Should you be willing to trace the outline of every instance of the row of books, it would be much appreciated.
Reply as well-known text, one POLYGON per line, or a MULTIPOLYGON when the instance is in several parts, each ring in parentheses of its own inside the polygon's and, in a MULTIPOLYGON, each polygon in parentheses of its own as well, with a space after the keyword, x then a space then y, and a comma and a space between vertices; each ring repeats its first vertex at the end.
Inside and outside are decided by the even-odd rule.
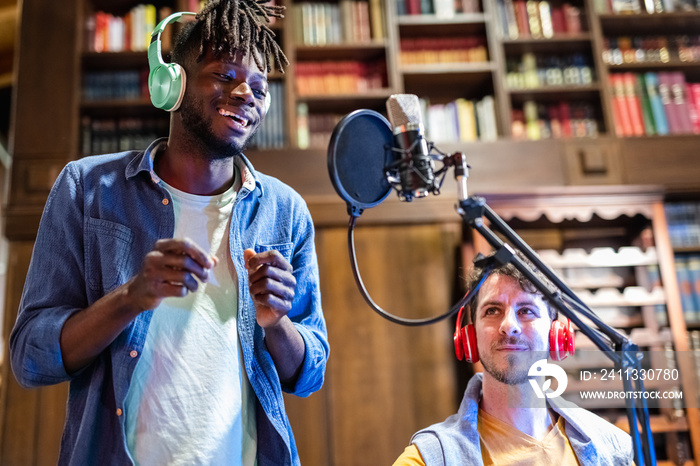
POLYGON ((683 72, 655 72, 637 73, 628 72, 624 73, 611 73, 608 78, 612 91, 612 104, 615 133, 619 136, 632 136, 700 133, 700 120, 697 115, 700 110, 700 83, 686 83, 683 72))
POLYGON ((261 149, 267 149, 272 148, 276 149, 285 147, 286 136, 285 125, 286 118, 285 105, 285 87, 282 82, 274 81, 269 82, 269 93, 271 97, 271 105, 265 118, 249 143, 249 147, 261 149))
POLYGON ((507 58, 507 66, 506 83, 510 89, 524 89, 567 85, 571 86, 592 84, 594 80, 590 58, 580 54, 556 55, 536 55, 532 53, 525 53, 519 58, 507 58))
POLYGON ((452 18, 457 14, 461 14, 476 13, 480 12, 480 2, 477 0, 396 0, 397 13, 400 15, 435 15, 439 18, 447 19, 452 18))
MULTIPOLYGON (((168 7, 162 7, 158 9, 153 4, 140 4, 132 8, 125 16, 118 16, 101 11, 96 12, 87 18, 86 23, 87 50, 91 52, 108 52, 141 51, 147 50, 151 40, 151 34, 157 23, 172 13, 172 9, 168 7)), ((172 42, 172 33, 170 28, 166 28, 161 37, 163 49, 170 49, 172 42)))
POLYGON ((87 72, 83 74, 82 91, 82 97, 84 101, 90 101, 120 99, 124 100, 131 99, 138 99, 149 95, 147 86, 148 76, 148 70, 132 70, 101 72, 87 72))
POLYGON ((580 8, 567 3, 556 6, 545 0, 497 0, 497 9, 498 21, 501 36, 505 39, 540 38, 551 38, 557 35, 573 35, 581 33, 583 28, 580 8))
POLYGON ((613 65, 618 65, 630 63, 665 63, 678 61, 683 62, 700 62, 700 35, 677 35, 675 36, 636 36, 608 37, 604 38, 602 58, 605 63, 613 65))
POLYGON ((383 40, 386 36, 385 20, 380 0, 340 0, 340 2, 332 3, 313 3, 309 2, 297 3, 292 6, 295 24, 294 31, 296 43, 314 46, 347 43, 367 42, 373 40, 383 40))
POLYGON ((596 137, 599 133, 595 109, 589 102, 570 102, 564 101, 546 104, 529 100, 523 103, 523 109, 512 108, 511 133, 514 140, 535 140, 557 138, 577 138, 596 137))
POLYGON ((308 105, 300 102, 297 106, 297 141, 299 148, 303 149, 312 148, 325 148, 328 146, 333 130, 343 115, 331 113, 309 113, 308 105))
POLYGON ((488 62, 488 55, 486 45, 486 39, 482 37, 446 37, 440 38, 427 37, 423 38, 400 39, 400 61, 402 65, 415 65, 449 63, 461 63, 488 62))
MULTIPOLYGON (((650 263, 645 265, 641 265, 635 268, 635 276, 638 284, 648 290, 658 289, 663 287, 659 267, 657 263, 650 263)), ((668 316, 667 309, 665 304, 655 304, 653 308, 657 323, 662 326, 668 326, 668 316)))
POLYGON ((386 88, 387 84, 386 62, 382 59, 368 62, 352 61, 320 61, 298 62, 296 66, 296 80, 297 92, 299 96, 309 96, 335 94, 349 94, 376 89, 386 88))
POLYGON ((594 7, 597 13, 602 14, 640 14, 638 13, 652 14, 670 12, 697 11, 700 10, 700 3, 696 0, 594 0, 594 7))
POLYGON ((122 118, 118 119, 92 118, 85 116, 81 120, 81 152, 83 156, 111 153, 128 150, 145 149, 154 139, 168 135, 169 122, 167 118, 122 118))
POLYGON ((676 277, 677 277, 683 311, 686 322, 691 323, 695 323, 700 322, 700 254, 676 254, 675 259, 676 277))
POLYGON ((427 139, 434 142, 448 142, 493 141, 497 139, 497 130, 495 112, 495 104, 493 96, 488 95, 479 100, 470 100, 462 98, 443 104, 431 104, 429 100, 424 98, 420 99, 424 120, 427 139))
POLYGON ((700 247, 700 202, 674 202, 672 203, 665 203, 664 207, 668 228, 671 243, 674 248, 695 248, 700 247))

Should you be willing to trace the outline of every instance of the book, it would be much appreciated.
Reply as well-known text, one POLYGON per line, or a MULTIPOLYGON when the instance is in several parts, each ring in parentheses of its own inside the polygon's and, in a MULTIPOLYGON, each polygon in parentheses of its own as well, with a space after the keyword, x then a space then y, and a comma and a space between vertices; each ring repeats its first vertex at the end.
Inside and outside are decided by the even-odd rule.
POLYGON ((566 25, 566 30, 568 34, 573 35, 581 33, 582 28, 581 23, 581 16, 580 9, 571 5, 565 2, 562 6, 564 13, 564 17, 566 25))
POLYGON ((689 314, 687 318, 694 322, 700 322, 700 255, 692 254, 687 257, 687 264, 690 283, 690 291, 693 303, 693 312, 689 314))
POLYGON ((433 0, 420 0, 420 9, 421 13, 419 14, 426 15, 435 13, 433 0))
POLYGON ((686 94, 686 85, 685 78, 682 72, 678 71, 669 73, 671 95, 676 111, 679 127, 679 132, 685 134, 689 134, 693 133, 693 124, 690 117, 690 111, 686 94))
POLYGON ((564 34, 567 32, 566 25, 563 8, 550 6, 550 12, 552 24, 552 27, 554 35, 560 34, 564 34))
POLYGON ((691 120, 694 113, 695 116, 694 123, 694 133, 700 133, 700 83, 687 83, 687 92, 689 104, 691 108, 691 120))
POLYGON ((381 0, 369 0, 371 30, 372 34, 372 39, 376 41, 384 39, 386 37, 385 28, 384 18, 383 7, 381 0))
POLYGON ((518 24, 516 18, 515 6, 513 0, 503 0, 506 24, 504 30, 506 38, 517 39, 519 36, 518 24))
POLYGON ((612 92, 612 104, 614 124, 616 135, 621 136, 630 136, 634 134, 631 117, 628 105, 626 100, 623 77, 621 74, 613 73, 609 75, 609 80, 612 92))
POLYGON ((455 9, 455 4, 454 0, 433 0, 433 5, 435 14, 438 18, 445 19, 453 18, 456 12, 455 9))
POLYGON ((542 36, 546 38, 552 38, 554 34, 553 26, 550 8, 549 2, 542 0, 538 4, 539 14, 542 36))
POLYGON ((495 114, 496 114, 495 107, 495 101, 493 96, 487 95, 480 102, 482 106, 483 117, 483 126, 484 130, 480 139, 483 141, 493 141, 497 140, 497 126, 495 114))
POLYGON ((635 94, 640 95, 640 100, 642 112, 642 116, 644 125, 644 133, 647 135, 653 135, 657 133, 650 101, 645 81, 644 74, 639 73, 635 75, 635 94))
POLYGON ((565 101, 561 101, 558 106, 558 113, 560 121, 561 127, 561 131, 562 137, 573 137, 573 132, 571 120, 571 111, 569 103, 565 101))
POLYGON ((474 102, 463 98, 460 98, 456 100, 457 111, 459 124, 459 140, 465 142, 477 141, 477 133, 474 109, 474 102))
POLYGON ((658 92, 662 102, 668 125, 669 134, 678 134, 682 132, 679 119, 677 107, 672 97, 672 92, 671 88, 672 84, 672 78, 669 72, 658 72, 658 92))
POLYGON ((533 38, 538 38, 542 37, 542 32, 540 19, 539 14, 538 2, 535 0, 526 0, 526 9, 530 34, 533 38))
POLYGON ((635 84, 636 80, 634 74, 630 72, 622 73, 621 78, 623 83, 625 100, 630 117, 632 133, 631 135, 640 136, 645 134, 644 124, 642 116, 642 111, 640 98, 639 94, 635 94, 635 84))
POLYGON ((540 129, 538 121, 538 111, 536 103, 533 101, 526 101, 523 105, 523 110, 525 119, 526 133, 528 140, 540 140, 540 129))
POLYGON ((648 72, 644 74, 644 79, 646 86, 647 94, 648 94, 656 131, 660 135, 665 135, 669 134, 668 122, 661 97, 659 93, 658 80, 658 75, 654 72, 648 72))
POLYGON ((513 0, 515 10, 515 14, 519 36, 517 37, 521 38, 527 38, 531 36, 527 9, 525 0, 513 0))
POLYGON ((683 256, 676 256, 675 261, 676 273, 684 317, 687 322, 694 322, 696 318, 695 302, 693 296, 693 287, 691 281, 691 277, 688 258, 683 256))

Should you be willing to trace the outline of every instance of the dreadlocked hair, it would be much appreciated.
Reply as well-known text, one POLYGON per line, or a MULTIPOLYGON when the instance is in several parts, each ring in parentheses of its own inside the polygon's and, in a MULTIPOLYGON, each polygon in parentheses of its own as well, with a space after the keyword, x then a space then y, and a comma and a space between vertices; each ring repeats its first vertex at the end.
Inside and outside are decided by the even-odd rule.
POLYGON ((199 52, 201 58, 209 48, 218 58, 225 53, 232 55, 238 50, 253 56, 255 62, 260 70, 268 72, 275 68, 284 74, 284 67, 290 63, 279 45, 275 40, 275 34, 268 26, 271 18, 283 18, 284 6, 265 4, 271 0, 209 0, 196 17, 197 21, 202 23, 203 28, 199 52))

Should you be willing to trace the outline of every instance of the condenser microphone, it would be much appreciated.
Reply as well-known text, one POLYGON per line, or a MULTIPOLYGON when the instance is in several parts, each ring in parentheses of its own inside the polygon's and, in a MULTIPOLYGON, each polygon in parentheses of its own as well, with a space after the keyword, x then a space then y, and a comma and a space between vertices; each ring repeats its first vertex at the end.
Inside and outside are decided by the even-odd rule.
POLYGON ((416 95, 408 94, 397 94, 391 96, 386 103, 389 120, 392 128, 394 148, 393 147, 394 161, 386 170, 387 180, 398 189, 399 199, 409 202, 414 198, 420 198, 425 197, 429 194, 439 194, 440 186, 435 177, 433 160, 431 159, 428 144, 424 136, 424 128, 419 99, 416 95))

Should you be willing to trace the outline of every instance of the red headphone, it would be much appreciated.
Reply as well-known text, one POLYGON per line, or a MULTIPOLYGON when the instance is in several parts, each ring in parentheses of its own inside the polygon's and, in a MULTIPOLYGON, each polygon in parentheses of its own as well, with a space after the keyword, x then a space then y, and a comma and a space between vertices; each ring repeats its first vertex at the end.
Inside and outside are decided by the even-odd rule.
MULTIPOLYGON (((575 350, 575 339, 573 326, 568 318, 566 324, 558 320, 552 322, 549 334, 550 356, 553 361, 560 361, 573 354, 575 350)), ((454 336, 454 340, 456 355, 459 360, 465 360, 468 362, 475 363, 479 361, 475 328, 472 323, 460 328, 464 307, 463 305, 458 314, 454 336)))

